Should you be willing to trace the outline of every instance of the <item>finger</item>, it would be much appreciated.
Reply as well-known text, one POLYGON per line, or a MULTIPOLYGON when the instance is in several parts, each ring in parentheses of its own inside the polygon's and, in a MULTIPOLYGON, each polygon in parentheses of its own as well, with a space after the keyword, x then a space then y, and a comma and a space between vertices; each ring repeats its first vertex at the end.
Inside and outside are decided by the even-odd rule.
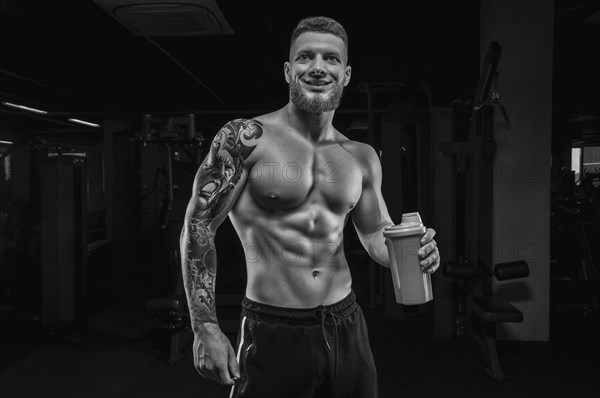
POLYGON ((437 245, 437 244, 434 239, 432 241, 423 246, 419 249, 418 254, 421 259, 425 259, 428 255, 436 249, 437 245))
POLYGON ((437 249, 434 249, 426 256, 420 261, 421 266, 428 267, 435 264, 435 263, 438 258, 438 253, 437 249))
POLYGON ((202 377, 213 380, 216 380, 216 376, 206 366, 204 355, 204 351, 202 347, 194 341, 194 367, 196 370, 202 377))
POLYGON ((431 263, 431 259, 432 258, 428 257, 421 261, 420 260, 420 264, 423 271, 426 271, 429 267, 431 263))
POLYGON ((219 382, 218 378, 215 373, 207 370, 203 370, 197 369, 198 373, 203 377, 207 379, 219 382))
POLYGON ((207 368, 200 367, 196 367, 197 372, 204 378, 207 379, 220 383, 219 377, 218 376, 215 372, 210 370, 207 368))
POLYGON ((436 234, 436 232, 434 229, 430 228, 428 228, 421 238, 421 244, 425 244, 431 241, 436 234))
POLYGON ((236 379, 240 378, 240 374, 238 362, 237 362, 235 353, 232 347, 230 345, 229 354, 229 358, 228 363, 229 371, 231 376, 236 379))
POLYGON ((223 364, 223 366, 219 366, 218 373, 219 381, 221 384, 228 385, 234 385, 235 383, 231 378, 227 364, 223 364))
POLYGON ((433 252, 424 260, 420 262, 423 270, 423 272, 433 273, 438 268, 440 263, 440 259, 438 251, 437 250, 433 252))

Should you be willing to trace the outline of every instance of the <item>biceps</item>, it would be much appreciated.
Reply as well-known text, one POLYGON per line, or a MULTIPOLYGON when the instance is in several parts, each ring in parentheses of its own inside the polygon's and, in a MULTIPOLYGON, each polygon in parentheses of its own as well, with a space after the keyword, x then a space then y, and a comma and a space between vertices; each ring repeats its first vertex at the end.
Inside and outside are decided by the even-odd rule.
POLYGON ((248 121, 239 119, 226 124, 214 137, 209 152, 197 172, 194 180, 192 196, 186 218, 191 217, 208 222, 214 222, 218 226, 232 207, 244 186, 247 174, 245 167, 246 160, 255 148, 258 140, 262 135, 262 125, 255 121, 248 121))
POLYGON ((220 224, 232 207, 244 186, 247 173, 242 169, 242 164, 236 165, 214 165, 214 164, 204 162, 199 169, 195 179, 193 191, 186 216, 187 220, 193 219, 197 221, 203 221, 206 225, 213 224, 214 230, 220 224))
POLYGON ((352 219, 358 232, 364 234, 368 234, 376 231, 383 226, 391 224, 392 222, 388 212, 387 208, 380 191, 379 191, 373 187, 368 187, 364 189, 360 199, 352 213, 352 219))

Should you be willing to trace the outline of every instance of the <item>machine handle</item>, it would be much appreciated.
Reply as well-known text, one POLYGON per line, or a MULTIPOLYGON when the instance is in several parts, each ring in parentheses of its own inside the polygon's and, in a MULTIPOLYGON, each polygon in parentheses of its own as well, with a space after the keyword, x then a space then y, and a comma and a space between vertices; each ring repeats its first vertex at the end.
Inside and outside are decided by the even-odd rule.
POLYGON ((527 262, 522 260, 518 260, 518 261, 499 263, 494 266, 494 275, 497 280, 501 281, 520 278, 527 277, 529 274, 529 268, 527 262))

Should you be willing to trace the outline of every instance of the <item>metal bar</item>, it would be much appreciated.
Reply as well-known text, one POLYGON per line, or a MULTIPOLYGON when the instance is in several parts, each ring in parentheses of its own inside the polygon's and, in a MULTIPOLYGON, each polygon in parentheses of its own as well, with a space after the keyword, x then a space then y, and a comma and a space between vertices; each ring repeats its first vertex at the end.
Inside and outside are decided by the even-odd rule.
POLYGON ((59 93, 76 99, 81 100, 104 107, 106 106, 99 103, 80 96, 63 90, 49 85, 21 75, 8 71, 4 69, 0 69, 0 73, 2 73, 10 76, 48 89, 59 93))
POLYGON ((28 136, 22 136, 20 139, 14 142, 7 149, 7 150, 0 154, 0 165, 4 159, 19 145, 23 143, 27 140, 28 136))
POLYGON ((495 74, 501 52, 501 48, 496 41, 492 41, 489 45, 480 75, 480 79, 478 83, 471 113, 471 122, 469 134, 469 140, 471 144, 470 166, 472 170, 471 198, 470 209, 471 215, 469 232, 470 238, 470 258, 473 263, 477 264, 479 260, 480 231, 482 183, 481 179, 482 175, 484 144, 483 130, 486 126, 480 126, 479 111, 489 96, 492 79, 495 74))
POLYGON ((69 122, 65 122, 51 118, 34 114, 29 112, 13 112, 7 111, 3 109, 0 109, 0 113, 7 114, 22 116, 28 117, 60 125, 70 127, 74 130, 79 132, 88 131, 100 132, 99 129, 69 122))

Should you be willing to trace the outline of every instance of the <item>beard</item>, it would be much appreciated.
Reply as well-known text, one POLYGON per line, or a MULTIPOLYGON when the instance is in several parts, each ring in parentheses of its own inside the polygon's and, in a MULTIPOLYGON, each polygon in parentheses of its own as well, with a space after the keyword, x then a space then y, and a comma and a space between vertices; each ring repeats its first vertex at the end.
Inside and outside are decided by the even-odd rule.
POLYGON ((311 113, 319 113, 333 111, 339 107, 343 93, 344 86, 341 84, 336 84, 333 89, 329 94, 319 93, 313 93, 312 97, 309 97, 298 82, 292 79, 291 78, 289 85, 289 90, 291 102, 301 110, 311 113))

